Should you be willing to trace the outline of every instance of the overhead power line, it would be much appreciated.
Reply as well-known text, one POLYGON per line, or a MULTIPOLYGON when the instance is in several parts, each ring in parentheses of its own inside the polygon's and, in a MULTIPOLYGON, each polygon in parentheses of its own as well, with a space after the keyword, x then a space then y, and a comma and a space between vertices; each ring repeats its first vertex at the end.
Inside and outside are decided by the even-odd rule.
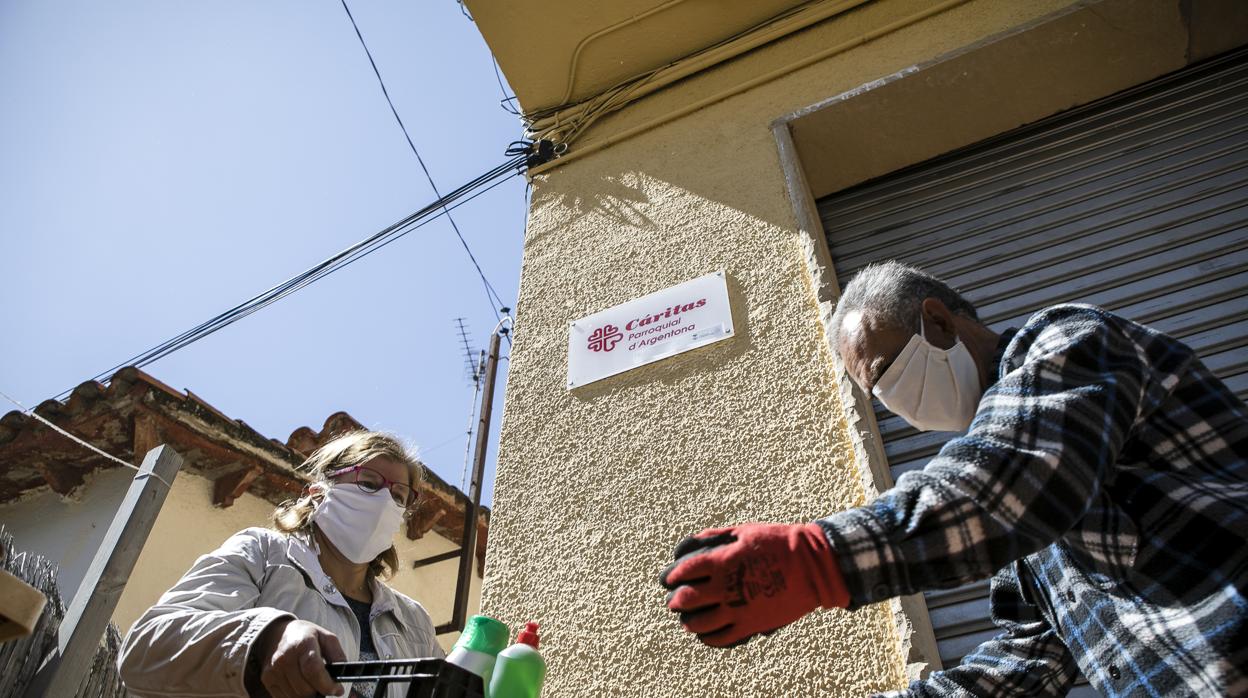
POLYGON ((500 106, 509 113, 518 117, 522 117, 523 115, 516 105, 517 97, 514 95, 508 95, 505 87, 503 83, 501 72, 496 59, 491 52, 491 62, 502 97, 500 100, 500 106))
MULTIPOLYGON (((200 340, 374 252, 443 215, 447 216, 477 272, 487 293, 487 299, 496 313, 506 316, 506 308, 499 309, 504 303, 487 278, 449 212, 500 185, 512 176, 553 159, 556 154, 554 144, 548 140, 512 142, 506 150, 507 160, 447 194, 441 195, 389 95, 376 64, 346 3, 341 1, 363 47, 393 114, 437 197, 432 203, 301 273, 187 330, 182 333, 93 376, 94 381, 104 381, 125 366, 143 367, 200 340)), ((73 392, 72 387, 57 395, 55 399, 63 399, 73 392)))
MULTIPOLYGON (((341 0, 342 5, 351 23, 368 59, 390 109, 418 163, 436 196, 442 197, 431 174, 408 131, 387 89, 378 67, 357 23, 352 14, 346 0, 341 0)), ((482 282, 489 303, 496 316, 499 314, 499 307, 507 305, 501 298, 490 283, 454 219, 447 209, 446 217, 466 252, 482 282)))
MULTIPOLYGON (((94 380, 103 381, 125 366, 143 367, 199 340, 355 262, 496 187, 549 155, 549 144, 534 144, 530 155, 528 144, 514 143, 507 151, 507 160, 413 213, 285 281, 181 333, 94 376, 94 380)), ((72 386, 55 397, 62 400, 72 392, 72 386)))

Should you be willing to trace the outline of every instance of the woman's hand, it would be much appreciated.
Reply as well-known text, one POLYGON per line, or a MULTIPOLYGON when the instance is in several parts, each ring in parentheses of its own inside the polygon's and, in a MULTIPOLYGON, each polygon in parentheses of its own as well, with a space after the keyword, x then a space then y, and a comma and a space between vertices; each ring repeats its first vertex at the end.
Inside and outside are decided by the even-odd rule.
POLYGON ((307 698, 319 695, 341 695, 344 689, 332 679, 326 669, 326 662, 346 661, 346 657, 336 636, 324 628, 306 621, 283 619, 268 626, 257 640, 255 650, 258 661, 258 674, 249 677, 248 688, 255 696, 260 685, 273 698, 307 698))

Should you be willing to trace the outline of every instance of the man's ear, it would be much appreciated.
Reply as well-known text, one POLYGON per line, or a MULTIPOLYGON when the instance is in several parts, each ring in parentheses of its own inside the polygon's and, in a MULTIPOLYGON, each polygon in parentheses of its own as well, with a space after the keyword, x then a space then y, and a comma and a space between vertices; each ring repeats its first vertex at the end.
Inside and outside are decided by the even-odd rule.
POLYGON ((935 346, 941 349, 949 349, 957 343, 957 332, 953 314, 941 300, 929 296, 922 302, 921 313, 927 340, 935 346))

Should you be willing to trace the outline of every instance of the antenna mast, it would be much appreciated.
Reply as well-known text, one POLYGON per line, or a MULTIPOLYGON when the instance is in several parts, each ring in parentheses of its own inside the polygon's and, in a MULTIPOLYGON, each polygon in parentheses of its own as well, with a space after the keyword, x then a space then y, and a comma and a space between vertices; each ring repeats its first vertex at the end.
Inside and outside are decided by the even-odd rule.
POLYGON ((471 402, 467 428, 460 489, 466 492, 468 466, 471 453, 472 438, 474 431, 478 395, 481 389, 481 381, 485 368, 485 351, 480 352, 480 360, 477 359, 477 351, 472 347, 463 317, 458 317, 454 319, 457 324, 464 356, 464 368, 466 377, 472 381, 474 388, 474 394, 471 402))

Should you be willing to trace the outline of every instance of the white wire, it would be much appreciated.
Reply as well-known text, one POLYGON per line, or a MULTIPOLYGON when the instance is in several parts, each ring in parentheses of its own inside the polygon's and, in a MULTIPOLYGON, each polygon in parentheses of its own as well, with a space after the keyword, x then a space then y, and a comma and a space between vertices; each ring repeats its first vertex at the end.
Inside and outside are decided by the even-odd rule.
POLYGON ((462 432, 456 432, 455 434, 441 441, 437 442, 434 446, 428 447, 418 447, 417 450, 418 457, 422 458, 429 453, 440 449, 448 445, 457 440, 462 436, 462 432))
POLYGON ((0 390, 0 396, 16 406, 24 413, 39 421, 65 437, 107 459, 127 468, 138 471, 141 476, 150 476, 161 482, 167 489, 171 489, 170 484, 157 474, 143 469, 106 452, 65 430, 38 414, 15 399, 0 390))
POLYGON ((504 323, 510 324, 513 329, 514 327, 514 319, 509 315, 505 315, 498 323, 491 334, 498 332, 501 328, 504 323))
POLYGON ((467 491, 467 477, 469 461, 472 443, 472 437, 475 430, 475 426, 477 410, 477 401, 480 391, 480 372, 482 369, 479 364, 477 380, 474 380, 474 394, 470 406, 470 413, 468 419, 468 427, 466 431, 466 437, 464 453, 463 466, 461 472, 461 491, 467 491))

